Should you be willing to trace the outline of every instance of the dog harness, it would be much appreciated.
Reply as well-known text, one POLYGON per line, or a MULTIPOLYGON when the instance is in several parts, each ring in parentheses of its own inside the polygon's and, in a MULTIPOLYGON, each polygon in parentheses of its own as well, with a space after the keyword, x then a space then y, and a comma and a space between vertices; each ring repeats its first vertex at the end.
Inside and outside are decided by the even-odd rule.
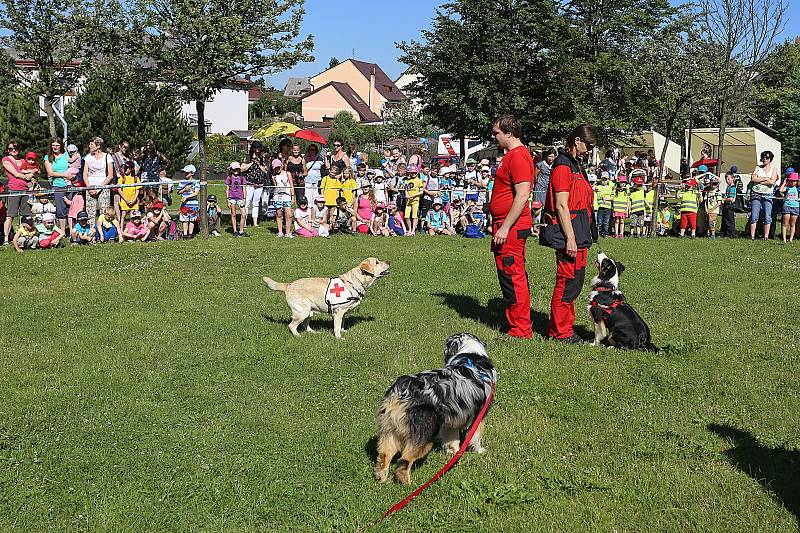
MULTIPOLYGON (((603 322, 607 325, 611 315, 615 309, 625 302, 624 297, 620 297, 614 299, 610 304, 606 305, 601 304, 594 299, 590 301, 591 307, 600 309, 603 322)), ((602 292, 613 292, 614 288, 599 286, 594 289, 595 291, 602 292)))
POLYGON ((476 367, 472 360, 468 358, 466 361, 465 366, 469 368, 475 372, 481 380, 482 382, 487 383, 492 383, 492 379, 490 375, 476 367))
POLYGON ((331 278, 327 287, 325 300, 328 307, 328 312, 331 313, 338 307, 354 302, 358 302, 364 297, 364 293, 360 293, 353 287, 349 287, 340 277, 335 278, 331 278))

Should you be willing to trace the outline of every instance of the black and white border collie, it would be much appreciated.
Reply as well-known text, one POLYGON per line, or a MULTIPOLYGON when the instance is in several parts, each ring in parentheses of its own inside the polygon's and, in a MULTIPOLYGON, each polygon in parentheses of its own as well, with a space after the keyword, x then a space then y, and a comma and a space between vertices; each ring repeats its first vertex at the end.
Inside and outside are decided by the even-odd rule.
MULTIPOLYGON (((469 429, 481 410, 497 378, 496 371, 483 343, 476 337, 468 333, 461 333, 450 336, 445 343, 443 368, 399 377, 386 392, 378 413, 378 429, 377 460, 373 470, 375 479, 381 482, 386 480, 391 461, 396 454, 400 452, 394 479, 403 484, 409 484, 411 480, 410 473, 413 463, 425 457, 431 450, 435 441, 439 441, 447 452, 455 453, 459 450, 461 434, 469 429)), ((479 453, 485 452, 481 442, 485 421, 484 417, 470 443, 470 449, 479 453)))
POLYGON ((619 288, 620 276, 625 269, 624 265, 611 259, 602 252, 598 252, 596 264, 599 273, 590 282, 591 291, 589 295, 587 309, 594 323, 595 335, 593 346, 599 346, 605 340, 609 346, 625 349, 652 350, 659 350, 651 343, 651 335, 649 327, 637 312, 628 304, 623 293, 619 288))

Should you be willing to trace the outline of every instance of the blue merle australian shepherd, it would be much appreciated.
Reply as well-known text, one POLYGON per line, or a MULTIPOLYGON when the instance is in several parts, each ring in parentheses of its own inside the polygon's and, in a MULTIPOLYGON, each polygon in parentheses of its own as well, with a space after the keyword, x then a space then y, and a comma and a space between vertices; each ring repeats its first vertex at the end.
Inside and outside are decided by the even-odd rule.
MULTIPOLYGON (((440 442, 446 451, 453 453, 458 452, 462 433, 467 431, 480 412, 496 380, 496 372, 483 343, 476 337, 467 333, 454 334, 446 340, 444 354, 444 368, 399 377, 386 392, 378 414, 378 432, 377 459, 374 469, 375 480, 386 481, 390 464, 396 454, 401 453, 394 476, 399 483, 407 484, 411 482, 410 471, 414 462, 423 458, 429 453, 435 442, 440 442)), ((484 418, 469 445, 471 450, 481 453, 485 451, 481 444, 481 438, 484 428, 484 418)))

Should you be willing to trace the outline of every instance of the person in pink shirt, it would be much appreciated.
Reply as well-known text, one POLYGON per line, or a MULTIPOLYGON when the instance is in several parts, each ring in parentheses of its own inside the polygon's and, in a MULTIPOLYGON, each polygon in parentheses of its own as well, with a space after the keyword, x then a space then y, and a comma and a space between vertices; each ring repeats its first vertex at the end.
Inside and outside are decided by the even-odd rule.
POLYGON ((132 210, 130 220, 126 225, 122 233, 123 242, 134 241, 144 241, 149 234, 149 229, 147 225, 142 222, 142 216, 141 212, 137 210, 132 210))
POLYGON ((85 202, 83 194, 81 192, 72 194, 71 198, 65 194, 64 201, 68 208, 67 216, 68 218, 68 225, 70 233, 75 222, 78 213, 85 211, 85 202))
POLYGON ((374 213, 374 208, 376 204, 374 192, 369 183, 365 181, 361 186, 353 203, 353 207, 356 214, 356 228, 359 233, 367 234, 369 231, 369 226, 374 213))

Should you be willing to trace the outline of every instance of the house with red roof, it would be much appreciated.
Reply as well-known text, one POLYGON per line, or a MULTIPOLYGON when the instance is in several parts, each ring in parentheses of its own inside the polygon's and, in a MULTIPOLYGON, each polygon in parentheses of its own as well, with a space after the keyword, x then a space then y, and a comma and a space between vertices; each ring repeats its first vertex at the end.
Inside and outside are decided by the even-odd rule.
POLYGON ((313 89, 301 97, 303 118, 306 122, 317 123, 329 122, 339 111, 348 111, 360 123, 381 123, 386 109, 401 102, 407 98, 396 85, 377 64, 349 59, 309 79, 313 89))

